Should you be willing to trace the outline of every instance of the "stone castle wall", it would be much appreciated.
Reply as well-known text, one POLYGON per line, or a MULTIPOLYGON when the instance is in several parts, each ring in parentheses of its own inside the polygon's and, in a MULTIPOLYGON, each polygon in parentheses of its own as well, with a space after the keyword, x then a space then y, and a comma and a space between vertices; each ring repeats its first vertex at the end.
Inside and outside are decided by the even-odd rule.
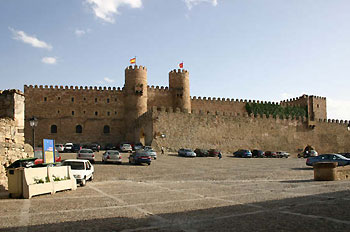
POLYGON ((318 120, 314 129, 309 128, 306 119, 276 119, 272 117, 267 118, 256 117, 234 113, 230 114, 218 112, 204 112, 194 111, 190 114, 179 111, 175 112, 171 109, 166 109, 154 109, 148 115, 148 122, 153 124, 152 129, 153 137, 152 144, 160 149, 161 145, 174 151, 182 147, 187 148, 206 148, 204 149, 216 148, 226 152, 232 152, 238 149, 282 150, 295 153, 309 144, 314 146, 320 153, 331 152, 346 152, 350 151, 350 133, 347 129, 348 122, 335 120, 318 120), (160 137, 159 134, 166 134, 165 138, 160 137))
POLYGON ((0 191, 7 188, 7 180, 5 168, 11 163, 18 159, 22 158, 27 157, 27 151, 31 150, 28 146, 24 144, 24 98, 23 93, 18 90, 7 90, 0 93, 0 110, 1 114, 0 121, 0 191))

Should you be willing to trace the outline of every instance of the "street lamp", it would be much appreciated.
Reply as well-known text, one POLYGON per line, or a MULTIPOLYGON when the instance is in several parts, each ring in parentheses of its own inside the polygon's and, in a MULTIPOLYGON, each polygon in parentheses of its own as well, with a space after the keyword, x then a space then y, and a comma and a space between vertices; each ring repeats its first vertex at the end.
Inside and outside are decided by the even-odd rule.
POLYGON ((32 127, 33 135, 33 149, 35 149, 35 128, 38 124, 38 120, 37 118, 33 116, 33 117, 29 119, 30 126, 32 127))

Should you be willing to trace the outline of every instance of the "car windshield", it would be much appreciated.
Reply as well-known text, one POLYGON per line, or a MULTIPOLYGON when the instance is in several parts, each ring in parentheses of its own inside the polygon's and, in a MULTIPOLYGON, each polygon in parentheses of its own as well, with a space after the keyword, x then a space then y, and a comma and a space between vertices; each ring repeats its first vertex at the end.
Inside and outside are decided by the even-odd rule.
POLYGON ((93 153, 93 151, 91 150, 81 150, 80 153, 93 153))
POLYGON ((183 151, 187 152, 191 152, 193 151, 189 149, 185 149, 183 151))
POLYGON ((118 155, 120 153, 117 151, 109 151, 108 153, 111 155, 118 155))
POLYGON ((84 162, 65 162, 64 161, 63 166, 71 166, 71 169, 74 170, 84 170, 84 162))

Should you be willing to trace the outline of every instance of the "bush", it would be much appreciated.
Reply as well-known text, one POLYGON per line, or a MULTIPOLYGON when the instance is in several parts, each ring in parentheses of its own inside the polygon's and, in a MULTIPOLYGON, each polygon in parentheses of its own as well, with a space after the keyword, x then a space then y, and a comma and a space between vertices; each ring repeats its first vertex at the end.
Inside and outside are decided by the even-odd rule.
POLYGON ((284 119, 282 118, 301 117, 308 117, 307 112, 307 107, 289 106, 284 106, 284 107, 280 105, 269 103, 246 103, 245 107, 248 114, 254 114, 254 116, 260 115, 261 116, 264 114, 268 116, 271 115, 275 118, 280 117, 278 118, 284 119))

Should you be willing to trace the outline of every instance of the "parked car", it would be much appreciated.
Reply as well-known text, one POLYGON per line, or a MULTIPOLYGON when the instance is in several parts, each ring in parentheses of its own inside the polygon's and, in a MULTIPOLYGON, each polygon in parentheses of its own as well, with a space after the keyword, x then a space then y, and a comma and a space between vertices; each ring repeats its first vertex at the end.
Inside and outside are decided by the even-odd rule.
POLYGON ((217 149, 209 149, 208 153, 209 151, 209 156, 213 157, 217 157, 219 154, 220 152, 221 154, 221 151, 217 149))
POLYGON ((73 143, 65 143, 64 148, 64 152, 72 152, 73 147, 73 143))
POLYGON ((305 151, 301 153, 299 153, 297 157, 299 158, 303 158, 301 157, 305 158, 318 156, 318 154, 316 150, 312 150, 308 151, 305 151))
POLYGON ((120 149, 121 152, 130 152, 131 154, 132 150, 132 146, 128 143, 125 143, 121 144, 119 149, 120 149))
POLYGON ((205 149, 200 149, 198 148, 193 151, 196 153, 196 156, 201 157, 208 157, 209 155, 209 151, 205 149))
POLYGON ((350 158, 350 153, 336 153, 339 154, 347 158, 350 158))
POLYGON ((73 159, 69 159, 62 162, 62 166, 71 166, 72 173, 77 182, 77 184, 80 184, 80 186, 84 186, 86 185, 86 181, 88 180, 92 181, 94 177, 94 168, 88 160, 81 160, 73 159))
POLYGON ((145 163, 149 165, 151 164, 151 161, 152 159, 148 152, 144 150, 138 150, 131 154, 130 153, 129 159, 129 163, 132 164, 140 164, 145 163))
POLYGON ((91 161, 93 164, 95 161, 95 156, 94 152, 90 149, 81 149, 77 154, 77 159, 82 159, 91 161))
POLYGON ((7 167, 6 168, 6 169, 13 168, 17 168, 22 167, 29 168, 34 166, 35 164, 35 160, 38 158, 27 158, 23 159, 19 159, 14 162, 7 167))
POLYGON ((92 150, 95 151, 99 152, 101 147, 98 143, 90 143, 92 144, 87 144, 86 147, 87 148, 92 150))
POLYGON ((144 151, 149 154, 151 157, 152 158, 155 160, 156 158, 157 160, 157 155, 156 151, 155 151, 152 149, 148 149, 144 151))
POLYGON ((104 163, 111 162, 121 164, 122 162, 122 158, 119 152, 120 151, 114 150, 107 150, 107 151, 103 153, 102 158, 102 162, 104 163))
POLYGON ((186 149, 182 148, 178 150, 178 156, 189 157, 196 157, 196 153, 190 149, 186 149))
POLYGON ((307 158, 306 163, 306 165, 311 166, 312 166, 316 163, 321 162, 334 162, 338 163, 338 166, 342 166, 349 165, 350 163, 350 159, 338 154, 323 154, 321 155, 307 158))
POLYGON ((268 158, 277 158, 277 153, 272 151, 265 151, 265 157, 268 158))
POLYGON ((106 144, 105 149, 106 150, 117 150, 117 146, 113 144, 106 144))
POLYGON ((147 150, 151 150, 153 148, 150 146, 144 146, 144 148, 142 149, 147 150))
POLYGON ((143 144, 141 143, 136 143, 133 147, 134 151, 135 150, 143 149, 143 144))
MULTIPOLYGON (((34 150, 34 157, 36 158, 35 163, 35 165, 42 164, 44 162, 43 157, 43 148, 39 147, 36 147, 34 150)), ((59 152, 55 149, 55 162, 61 162, 61 156, 59 152)))
POLYGON ((252 156, 252 154, 250 150, 242 149, 240 149, 238 150, 232 154, 236 157, 247 158, 251 158, 252 156))
POLYGON ((75 153, 80 151, 82 148, 83 147, 79 144, 73 144, 72 150, 71 151, 75 153))
POLYGON ((265 157, 265 155, 264 151, 255 149, 253 150, 252 151, 252 157, 261 158, 265 157))
POLYGON ((288 152, 282 151, 278 151, 276 152, 277 158, 288 158, 290 155, 288 152))
POLYGON ((55 147, 58 152, 64 152, 64 145, 62 144, 55 144, 55 147))

